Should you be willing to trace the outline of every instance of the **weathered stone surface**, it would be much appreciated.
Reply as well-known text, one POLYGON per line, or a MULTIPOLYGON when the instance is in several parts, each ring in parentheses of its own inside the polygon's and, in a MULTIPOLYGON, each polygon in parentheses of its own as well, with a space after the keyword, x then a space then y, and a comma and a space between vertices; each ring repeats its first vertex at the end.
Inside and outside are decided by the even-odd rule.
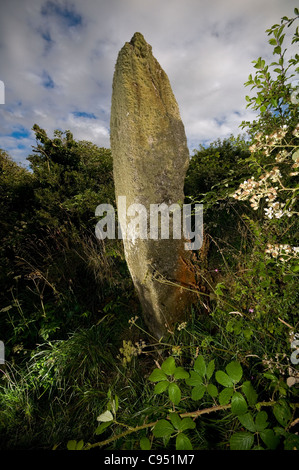
MULTIPOLYGON (((172 91, 168 77, 152 54, 152 49, 140 33, 135 33, 130 42, 125 44, 119 53, 114 73, 110 127, 116 197, 126 196, 127 207, 134 203, 141 203, 149 210, 150 204, 162 204, 183 203, 184 197, 183 190, 185 176, 189 160, 189 155, 184 127, 180 117, 178 105, 172 91)), ((184 239, 173 239, 152 240, 148 239, 124 240, 126 260, 143 309, 145 321, 153 334, 159 338, 175 322, 183 320, 193 299, 191 292, 184 287, 190 288, 194 282, 194 275, 188 265, 189 252, 184 249, 184 239)))

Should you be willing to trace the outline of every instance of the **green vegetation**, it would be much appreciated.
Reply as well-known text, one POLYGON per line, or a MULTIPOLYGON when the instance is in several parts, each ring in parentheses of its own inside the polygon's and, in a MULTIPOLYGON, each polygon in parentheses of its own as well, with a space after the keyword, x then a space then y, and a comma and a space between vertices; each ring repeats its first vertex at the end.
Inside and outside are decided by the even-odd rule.
POLYGON ((253 63, 257 73, 245 84, 257 93, 246 98, 247 104, 259 113, 255 121, 241 123, 250 138, 232 137, 197 150, 192 157, 185 184, 186 202, 202 202, 204 206, 204 246, 192 256, 198 279, 198 299, 187 322, 178 325, 158 342, 145 330, 139 305, 125 261, 121 240, 97 240, 94 234, 96 206, 102 203, 115 204, 111 152, 87 142, 76 141, 70 132, 56 131, 52 139, 35 124, 37 145, 29 159, 31 171, 21 168, 4 151, 0 151, 0 220, 1 240, 0 338, 5 344, 6 363, 0 366, 0 449, 122 449, 195 449, 280 450, 299 449, 298 386, 299 381, 297 348, 299 336, 298 305, 298 174, 299 158, 298 83, 294 80, 299 71, 297 54, 287 59, 285 41, 293 27, 292 43, 299 40, 297 24, 299 12, 295 8, 295 18, 284 18, 267 31, 274 58, 270 65, 260 58, 253 63))

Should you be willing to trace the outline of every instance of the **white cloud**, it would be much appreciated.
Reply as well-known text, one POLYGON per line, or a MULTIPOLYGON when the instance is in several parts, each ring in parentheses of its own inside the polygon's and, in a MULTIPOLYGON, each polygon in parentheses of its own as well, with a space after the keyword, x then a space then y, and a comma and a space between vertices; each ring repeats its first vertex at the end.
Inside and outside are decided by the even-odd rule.
POLYGON ((0 5, 0 79, 5 83, 6 105, 0 105, 0 147, 9 151, 13 158, 24 161, 34 141, 33 135, 22 140, 8 136, 19 126, 30 130, 35 123, 46 129, 50 136, 56 128, 71 130, 76 139, 90 140, 100 146, 109 147, 109 128, 112 79, 117 55, 124 42, 129 41, 136 31, 141 31, 152 46, 154 54, 168 75, 179 105, 190 147, 190 151, 201 143, 240 132, 239 125, 242 120, 252 118, 252 113, 245 109, 246 103, 244 97, 248 92, 243 85, 252 69, 251 61, 261 56, 271 56, 271 48, 267 43, 266 28, 279 21, 283 15, 293 16, 294 0, 243 0, 184 0, 88 0, 84 1, 44 0, 11 0, 0 5), (92 113, 96 119, 74 117, 74 112, 92 113))

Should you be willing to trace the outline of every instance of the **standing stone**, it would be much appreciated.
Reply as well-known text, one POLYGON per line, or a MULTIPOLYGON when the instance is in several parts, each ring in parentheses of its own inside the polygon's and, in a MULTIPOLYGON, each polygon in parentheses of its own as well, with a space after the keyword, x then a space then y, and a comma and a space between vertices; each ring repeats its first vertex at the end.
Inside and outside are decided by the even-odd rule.
MULTIPOLYGON (((168 207, 174 203, 182 204, 184 200, 184 181, 189 159, 189 155, 184 127, 180 117, 179 110, 167 76, 152 54, 152 49, 140 33, 135 33, 132 39, 120 50, 114 72, 110 126, 116 200, 121 196, 126 196, 127 209, 131 204, 144 204, 149 215, 150 204, 160 204, 165 203, 168 207)), ((137 238, 123 239, 127 264, 140 300, 146 324, 153 335, 159 338, 176 322, 185 320, 191 303, 195 299, 190 289, 194 288, 194 276, 189 262, 190 252, 184 249, 185 239, 173 239, 171 235, 171 222, 169 239, 150 240, 150 232, 148 227, 148 239, 137 238)))

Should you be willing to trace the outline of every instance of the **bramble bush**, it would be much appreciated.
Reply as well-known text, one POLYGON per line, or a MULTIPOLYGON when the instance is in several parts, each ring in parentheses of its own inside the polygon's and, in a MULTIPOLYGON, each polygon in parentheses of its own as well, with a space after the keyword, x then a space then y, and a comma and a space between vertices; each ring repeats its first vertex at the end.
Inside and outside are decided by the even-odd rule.
MULTIPOLYGON (((124 428, 126 430, 113 433, 112 437, 96 443, 85 443, 82 439, 78 442, 74 440, 68 442, 68 450, 88 450, 93 448, 109 446, 118 440, 122 440, 129 435, 139 433, 143 436, 136 441, 142 450, 148 450, 152 448, 169 447, 178 450, 190 450, 194 448, 192 442, 193 438, 192 434, 196 432, 198 418, 211 413, 218 413, 229 411, 233 420, 238 423, 233 426, 238 430, 230 435, 228 445, 231 450, 273 450, 279 447, 287 450, 299 447, 299 437, 290 430, 296 423, 294 417, 298 404, 290 403, 283 397, 276 400, 258 401, 258 395, 250 380, 246 379, 243 369, 239 361, 232 361, 227 364, 225 370, 215 370, 215 362, 212 358, 208 363, 203 356, 199 355, 193 361, 192 367, 188 369, 176 364, 174 356, 169 356, 162 362, 161 366, 154 369, 147 379, 154 384, 153 395, 162 395, 164 399, 164 408, 159 419, 134 426, 119 422, 117 417, 120 404, 118 397, 109 390, 107 408, 98 417, 99 424, 94 434, 101 435, 110 427, 124 428), (191 406, 199 406, 204 397, 205 407, 193 410, 191 406), (147 435, 143 435, 145 430, 149 431, 147 435)), ((266 378, 271 378, 270 374, 265 374, 266 378)), ((218 444, 214 443, 215 449, 218 444)))

